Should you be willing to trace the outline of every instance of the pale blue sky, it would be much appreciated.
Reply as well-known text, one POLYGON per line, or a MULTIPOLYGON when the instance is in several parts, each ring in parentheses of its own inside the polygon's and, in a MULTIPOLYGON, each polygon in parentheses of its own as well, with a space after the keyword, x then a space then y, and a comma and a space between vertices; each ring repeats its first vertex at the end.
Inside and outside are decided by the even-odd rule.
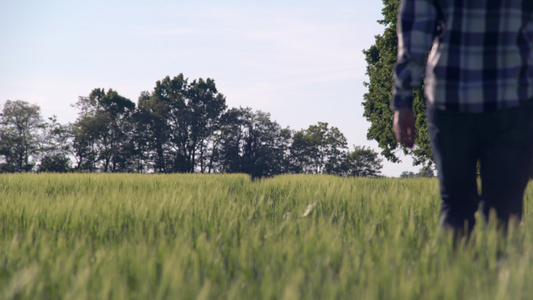
MULTIPOLYGON (((197 1, 141 0, 123 1, 103 0, 83 1, 61 0, 1 0, 0 5, 0 103, 19 99, 40 105, 44 118, 55 114, 62 123, 75 121, 78 111, 70 106, 77 101, 78 96, 86 96, 95 88, 112 88, 135 102, 142 91, 151 91, 157 80, 182 73, 191 80, 201 77, 214 79, 220 92, 225 95, 229 107, 245 106, 271 113, 272 118, 284 126, 299 130, 320 121, 338 127, 348 139, 349 145, 366 145, 380 152, 375 142, 365 139, 369 124, 363 117, 362 98, 366 90, 363 84, 366 64, 362 51, 373 44, 375 35, 383 32, 383 27, 376 22, 381 16, 382 2, 378 0, 278 1, 197 1)), ((401 164, 384 163, 383 173, 388 176, 398 176, 404 170, 419 170, 411 166, 411 159, 401 164)))

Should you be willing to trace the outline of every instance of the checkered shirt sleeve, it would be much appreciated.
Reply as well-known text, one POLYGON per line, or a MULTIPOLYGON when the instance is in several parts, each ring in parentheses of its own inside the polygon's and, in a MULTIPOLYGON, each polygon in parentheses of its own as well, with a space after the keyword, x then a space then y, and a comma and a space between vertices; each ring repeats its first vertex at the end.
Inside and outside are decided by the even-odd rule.
POLYGON ((531 102, 533 98, 533 0, 477 0, 473 1, 453 0, 401 0, 398 19, 398 55, 394 70, 393 98, 391 102, 391 109, 412 108, 413 90, 424 83, 428 103, 439 109, 476 113, 520 106, 531 102), (443 30, 436 35, 436 29, 439 24, 443 25, 443 30))

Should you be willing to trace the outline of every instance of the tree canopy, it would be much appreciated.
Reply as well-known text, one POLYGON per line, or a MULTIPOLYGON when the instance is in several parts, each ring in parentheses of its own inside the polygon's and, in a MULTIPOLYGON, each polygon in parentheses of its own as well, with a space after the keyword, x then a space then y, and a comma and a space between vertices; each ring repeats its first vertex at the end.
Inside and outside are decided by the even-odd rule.
POLYGON ((31 171, 35 165, 38 159, 39 149, 42 141, 38 132, 45 126, 40 114, 40 107, 21 100, 13 101, 7 100, 0 115, 0 155, 3 159, 0 169, 9 172, 24 172, 31 171))
POLYGON ((364 83, 368 90, 365 94, 363 103, 364 109, 364 117, 371 123, 367 135, 368 140, 376 140, 381 150, 381 154, 391 162, 399 162, 398 150, 402 149, 405 154, 413 155, 415 165, 432 165, 432 155, 427 128, 425 110, 425 99, 423 87, 415 91, 415 98, 412 106, 416 117, 416 138, 414 150, 408 150, 395 141, 392 125, 393 113, 389 107, 392 96, 393 68, 397 54, 397 38, 396 27, 399 4, 400 0, 383 0, 384 7, 382 11, 383 19, 377 21, 385 27, 383 34, 375 36, 375 44, 363 51, 367 64, 367 74, 370 80, 364 83))

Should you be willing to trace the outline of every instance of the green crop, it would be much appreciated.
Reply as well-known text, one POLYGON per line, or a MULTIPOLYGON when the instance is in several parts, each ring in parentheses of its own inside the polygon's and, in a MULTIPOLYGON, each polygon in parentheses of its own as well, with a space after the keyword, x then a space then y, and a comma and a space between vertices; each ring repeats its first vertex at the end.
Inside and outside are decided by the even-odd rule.
POLYGON ((252 182, 247 175, 211 175, 189 174, 166 175, 114 174, 0 174, 0 299, 529 299, 533 298, 533 237, 532 188, 526 191, 524 220, 505 237, 498 234, 492 221, 486 227, 480 219, 470 243, 454 251, 450 236, 438 230, 438 215, 440 204, 437 179, 375 179, 304 175, 288 175, 252 182))

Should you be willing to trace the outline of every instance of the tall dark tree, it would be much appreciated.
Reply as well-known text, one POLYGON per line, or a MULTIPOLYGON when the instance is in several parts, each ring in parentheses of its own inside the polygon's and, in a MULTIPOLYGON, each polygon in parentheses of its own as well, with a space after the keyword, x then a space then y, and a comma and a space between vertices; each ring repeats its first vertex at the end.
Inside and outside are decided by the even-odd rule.
POLYGON ((226 108, 225 97, 217 91, 214 80, 210 79, 204 80, 200 78, 190 83, 181 74, 173 78, 167 77, 157 82, 154 91, 149 98, 144 101, 141 108, 147 114, 145 120, 151 124, 147 130, 153 130, 154 138, 157 138, 155 152, 156 168, 168 172, 192 172, 205 170, 204 162, 206 161, 205 156, 209 151, 209 139, 218 128, 220 117, 226 108))
POLYGON ((77 121, 72 125, 73 137, 74 135, 73 146, 74 158, 76 161, 75 170, 83 172, 94 172, 98 170, 100 136, 100 132, 104 131, 105 123, 95 115, 88 116, 90 115, 80 116, 77 121))
POLYGON ((84 171, 123 172, 132 171, 133 167, 130 159, 134 153, 132 137, 132 121, 131 117, 135 108, 135 104, 128 99, 120 95, 115 91, 111 89, 107 91, 97 88, 92 91, 88 97, 80 97, 76 105, 80 110, 79 116, 73 126, 74 134, 74 143, 75 155, 78 161, 77 168, 84 171))
POLYGON ((202 78, 193 81, 188 87, 187 94, 188 123, 188 127, 190 131, 189 138, 187 145, 187 154, 190 158, 191 164, 191 172, 195 171, 195 167, 199 172, 204 172, 206 167, 206 158, 212 146, 210 137, 220 128, 220 117, 227 108, 225 97, 217 91, 214 80, 210 79, 204 80, 202 78))
POLYGON ((134 146, 132 132, 133 128, 132 119, 132 115, 135 110, 135 104, 130 100, 118 94, 117 92, 110 89, 105 96, 100 99, 103 118, 108 120, 108 129, 104 136, 104 147, 101 151, 100 156, 104 164, 103 169, 104 172, 131 172, 135 170, 132 159, 135 155, 136 150, 134 146))
POLYGON ((227 111, 222 118, 222 123, 217 150, 219 161, 219 171, 231 173, 245 173, 249 174, 254 178, 269 177, 287 172, 287 162, 291 137, 291 131, 287 128, 282 128, 277 122, 270 120, 270 114, 259 111, 254 112, 249 108, 234 108, 227 111))
POLYGON ((378 153, 369 148, 357 146, 354 150, 350 152, 345 162, 345 176, 352 176, 373 177, 380 176, 383 165, 381 164, 382 160, 378 157, 378 153))
POLYGON ((293 140, 290 149, 290 160, 289 169, 290 173, 304 173, 309 174, 314 172, 311 162, 312 160, 312 153, 314 150, 311 140, 307 136, 305 130, 300 130, 293 133, 293 140))
POLYGON ((141 170, 152 170, 157 173, 167 173, 172 171, 170 164, 172 159, 169 147, 169 143, 172 133, 170 125, 168 124, 169 112, 169 104, 151 95, 153 94, 148 92, 142 92, 139 98, 138 108, 134 116, 134 122, 135 126, 134 131, 134 138, 136 146, 139 151, 139 161, 141 170))
POLYGON ((216 173, 235 173, 242 172, 242 146, 245 135, 245 126, 252 113, 250 109, 237 108, 231 108, 224 113, 221 117, 220 124, 220 130, 215 133, 213 144, 213 150, 211 154, 211 159, 209 163, 209 170, 216 173))
POLYGON ((2 172, 30 172, 34 167, 40 154, 40 141, 44 124, 40 112, 40 107, 21 100, 13 101, 7 100, 0 115, 0 156, 2 159, 1 166, 2 172))
MULTIPOLYGON (((397 54, 397 39, 396 28, 399 0, 382 0, 384 5, 382 12, 384 18, 377 22, 385 26, 384 33, 375 37, 375 44, 368 49, 363 51, 365 55, 367 64, 367 73, 370 82, 364 82, 369 91, 364 95, 364 116, 371 124, 367 134, 367 139, 377 141, 379 146, 382 150, 381 154, 390 161, 399 162, 397 151, 401 146, 395 139, 392 127, 393 112, 389 109, 390 101, 392 97, 393 69, 397 54)), ((425 111, 425 99, 422 87, 415 91, 415 97, 413 108, 416 118, 416 128, 417 132, 416 145, 414 150, 403 149, 404 153, 413 155, 415 165, 425 164, 432 165, 432 154, 427 129, 425 111)))
POLYGON ((346 156, 347 140, 337 127, 329 127, 328 123, 320 122, 318 124, 309 126, 308 129, 295 132, 293 136, 293 141, 290 149, 291 153, 291 158, 292 172, 297 173, 301 173, 320 174, 324 173, 333 174, 340 173, 342 169, 342 164, 346 156))
POLYGON ((71 169, 70 162, 70 157, 72 153, 72 139, 73 137, 71 127, 70 125, 63 125, 58 122, 56 116, 52 116, 45 124, 41 146, 41 156, 40 163, 38 167, 38 172, 67 172, 71 169))

